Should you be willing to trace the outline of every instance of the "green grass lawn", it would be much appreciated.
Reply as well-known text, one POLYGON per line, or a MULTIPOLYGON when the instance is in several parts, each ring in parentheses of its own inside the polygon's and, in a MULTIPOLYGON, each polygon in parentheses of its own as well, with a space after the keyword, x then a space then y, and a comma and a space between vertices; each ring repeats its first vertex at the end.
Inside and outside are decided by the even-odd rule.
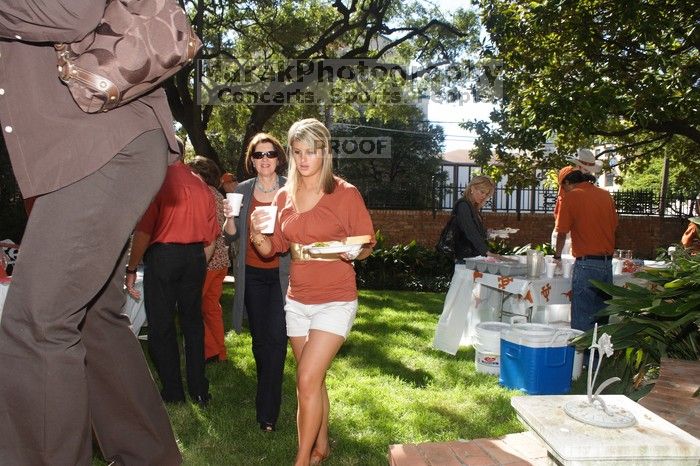
MULTIPOLYGON (((432 349, 431 343, 435 327, 443 306, 444 294, 383 291, 361 291, 359 312, 353 329, 329 371, 327 382, 331 401, 330 430, 333 451, 327 465, 386 465, 389 444, 494 437, 524 430, 510 405, 510 397, 519 393, 499 387, 497 377, 474 372, 474 349, 463 347, 455 357, 432 349)), ((206 366, 213 400, 205 411, 189 404, 168 407, 174 430, 187 465, 291 465, 296 451, 294 362, 289 349, 285 373, 282 409, 276 433, 262 434, 254 418, 255 368, 250 348, 250 335, 245 331, 241 336, 231 332, 227 336, 229 362, 206 366)), ((233 289, 227 285, 223 302, 227 325, 229 321, 233 289)))

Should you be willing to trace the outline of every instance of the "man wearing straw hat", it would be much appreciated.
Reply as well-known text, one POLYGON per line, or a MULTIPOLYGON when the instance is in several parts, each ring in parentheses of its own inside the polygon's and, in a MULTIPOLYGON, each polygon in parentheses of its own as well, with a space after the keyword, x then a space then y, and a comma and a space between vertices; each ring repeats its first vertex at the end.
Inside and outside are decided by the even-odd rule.
POLYGON ((566 159, 571 163, 573 167, 581 171, 585 174, 586 173, 593 175, 598 175, 602 170, 602 161, 597 160, 593 152, 589 149, 578 149, 576 156, 570 156, 566 159))
MULTIPOLYGON (((595 176, 602 170, 602 162, 596 160, 594 153, 588 149, 577 149, 577 156, 570 156, 566 158, 572 165, 563 169, 579 170, 583 173, 595 176)), ((559 212, 561 200, 564 192, 561 186, 561 178, 554 211, 555 223, 559 212)), ((563 247, 562 254, 571 254, 571 237, 567 236, 566 241, 563 247)), ((556 244, 557 231, 555 227, 552 232, 551 241, 552 245, 556 244)))
POLYGON ((571 167, 566 167, 559 172, 559 182, 564 192, 556 225, 557 235, 555 259, 560 259, 567 233, 571 232, 572 246, 572 254, 576 259, 572 273, 571 328, 585 331, 593 327, 596 312, 605 307, 606 294, 596 288, 589 282, 593 279, 612 284, 612 256, 615 246, 615 236, 618 220, 613 199, 606 190, 596 187, 592 182, 593 176, 571 167))

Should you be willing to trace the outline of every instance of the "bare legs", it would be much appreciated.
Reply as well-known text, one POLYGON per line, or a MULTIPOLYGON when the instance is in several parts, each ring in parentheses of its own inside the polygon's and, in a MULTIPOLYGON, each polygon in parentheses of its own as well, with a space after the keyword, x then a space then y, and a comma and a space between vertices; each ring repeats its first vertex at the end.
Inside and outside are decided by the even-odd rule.
POLYGON ((297 387, 298 409, 297 414, 298 450, 294 466, 309 466, 313 449, 320 455, 326 455, 329 450, 328 432, 329 400, 325 384, 326 373, 336 354, 344 342, 344 338, 338 335, 318 330, 311 330, 308 337, 290 337, 290 341, 297 364, 297 387))

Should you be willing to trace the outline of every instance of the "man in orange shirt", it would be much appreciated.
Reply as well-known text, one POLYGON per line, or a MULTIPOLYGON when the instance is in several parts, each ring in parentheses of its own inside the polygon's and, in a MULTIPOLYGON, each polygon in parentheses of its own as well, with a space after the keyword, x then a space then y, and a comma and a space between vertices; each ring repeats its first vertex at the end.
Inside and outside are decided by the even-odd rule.
POLYGON ((615 248, 615 232, 618 220, 613 199, 607 191, 591 184, 591 176, 567 167, 560 172, 559 181, 564 193, 556 223, 557 237, 555 259, 560 259, 567 233, 571 231, 572 254, 576 259, 572 276, 572 290, 571 327, 584 331, 593 327, 596 313, 604 308, 607 295, 589 283, 593 279, 612 284, 612 255, 615 248))
POLYGON ((168 167, 163 184, 136 227, 126 271, 126 289, 136 300, 141 297, 133 287, 137 266, 144 257, 144 296, 148 327, 148 350, 162 385, 161 397, 167 402, 183 402, 185 398, 181 377, 179 353, 175 328, 175 313, 179 313, 179 322, 184 337, 188 392, 192 401, 205 408, 210 398, 205 372, 204 343, 204 328, 201 311, 202 293, 208 261, 212 255, 220 229, 217 221, 215 200, 207 185, 182 162, 178 161, 168 167))

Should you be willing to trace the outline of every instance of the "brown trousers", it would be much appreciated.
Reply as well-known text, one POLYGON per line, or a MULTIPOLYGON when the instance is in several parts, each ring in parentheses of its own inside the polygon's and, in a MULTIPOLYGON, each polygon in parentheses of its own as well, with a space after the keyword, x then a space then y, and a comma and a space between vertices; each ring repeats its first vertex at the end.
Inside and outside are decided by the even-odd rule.
POLYGON ((120 465, 177 465, 181 459, 167 414, 149 371, 140 345, 128 326, 130 321, 121 312, 125 299, 123 287, 127 242, 130 233, 162 183, 167 165, 167 142, 161 130, 153 130, 138 136, 101 169, 76 183, 37 198, 27 226, 0 323, 0 465, 91 465, 91 425, 106 459, 120 465))

